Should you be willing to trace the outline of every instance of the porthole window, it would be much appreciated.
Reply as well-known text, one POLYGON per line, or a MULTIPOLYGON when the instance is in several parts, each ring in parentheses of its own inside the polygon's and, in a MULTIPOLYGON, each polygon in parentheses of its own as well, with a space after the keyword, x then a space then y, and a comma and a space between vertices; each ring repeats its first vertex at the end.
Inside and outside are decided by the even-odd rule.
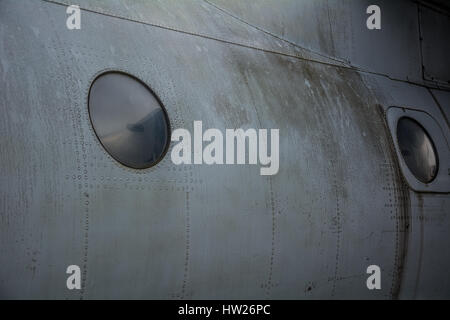
POLYGON ((416 121, 408 117, 403 117, 398 120, 397 127, 397 136, 399 149, 407 166, 414 176, 420 181, 424 183, 430 183, 436 177, 438 169, 438 159, 435 147, 430 137, 423 127, 416 121))
POLYGON ((133 76, 119 72, 107 72, 97 77, 92 84, 89 92, 88 105, 90 118, 95 132, 101 143, 108 153, 116 160, 126 166, 137 169, 144 169, 152 166, 161 160, 167 150, 170 139, 170 130, 169 121, 165 110, 158 98, 147 85, 133 76))

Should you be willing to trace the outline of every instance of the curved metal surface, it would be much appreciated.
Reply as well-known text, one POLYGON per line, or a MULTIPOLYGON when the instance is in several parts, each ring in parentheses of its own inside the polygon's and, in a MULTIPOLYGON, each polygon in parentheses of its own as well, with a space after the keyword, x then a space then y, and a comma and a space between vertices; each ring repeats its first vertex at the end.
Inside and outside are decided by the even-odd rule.
MULTIPOLYGON (((0 104, 1 152, 0 297, 5 298, 84 298, 296 298, 366 298, 370 299, 450 297, 450 281, 436 275, 450 267, 450 256, 444 248, 449 239, 449 194, 423 194, 412 191, 403 181, 384 115, 378 106, 415 104, 440 113, 427 89, 377 75, 362 73, 330 58, 315 55, 320 63, 304 58, 309 52, 240 22, 203 1, 175 2, 110 1, 107 7, 116 6, 113 14, 106 14, 100 2, 89 2, 90 10, 82 10, 82 30, 74 31, 65 29, 65 6, 45 1, 20 1, 4 0, 0 2, 0 104), (166 155, 159 164, 141 172, 121 166, 106 154, 91 127, 87 104, 90 85, 97 72, 107 69, 123 70, 150 85, 167 110, 172 130, 178 128, 192 129, 193 121, 201 119, 205 128, 280 128, 280 170, 276 176, 260 176, 256 166, 175 166, 166 155), (82 290, 66 290, 66 266, 77 263, 82 269, 82 290), (368 290, 366 268, 373 263, 382 268, 382 290, 368 290), (140 22, 155 20, 188 31, 172 30, 140 22), (202 37, 192 33, 207 28, 202 37)), ((332 37, 327 28, 320 35, 326 39, 332 37)))

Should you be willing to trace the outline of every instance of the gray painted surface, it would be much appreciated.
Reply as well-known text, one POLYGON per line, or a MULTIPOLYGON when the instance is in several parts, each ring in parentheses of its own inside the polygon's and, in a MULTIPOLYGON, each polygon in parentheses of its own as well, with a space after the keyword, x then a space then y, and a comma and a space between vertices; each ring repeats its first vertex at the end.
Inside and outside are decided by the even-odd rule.
POLYGON ((450 63, 448 56, 450 49, 450 38, 448 34, 450 27, 450 20, 449 16, 444 15, 422 6, 420 9, 421 35, 421 49, 423 57, 423 68, 424 78, 428 80, 436 80, 448 85, 450 82, 450 63))
MULTIPOLYGON (((419 40, 409 33, 404 35, 407 59, 398 50, 391 61, 368 54, 373 50, 351 37, 334 42, 340 49, 325 41, 320 45, 302 34, 309 33, 331 39, 330 31, 310 24, 326 20, 321 12, 314 21, 284 17, 291 43, 244 23, 204 1, 108 1, 107 5, 97 1, 82 1, 82 30, 67 31, 65 6, 47 1, 0 1, 0 65, 1 151, 0 298, 84 298, 358 298, 379 299, 402 298, 449 298, 449 215, 450 201, 448 193, 417 193, 408 188, 403 179, 383 113, 390 105, 415 107, 432 114, 449 138, 448 125, 428 88, 388 78, 410 79, 424 86, 416 53, 420 51, 419 40), (87 97, 91 82, 103 70, 123 70, 141 79, 158 95, 167 110, 173 128, 192 128, 193 120, 202 120, 204 128, 280 128, 280 172, 273 177, 259 176, 259 166, 173 165, 169 152, 159 164, 146 170, 133 170, 120 165, 103 150, 88 120, 87 97), (66 266, 79 264, 83 272, 83 290, 66 289, 66 266), (375 263, 382 268, 382 290, 369 291, 366 287, 366 267, 375 263), (333 58, 358 57, 360 64, 379 74, 359 71, 333 58), (338 55, 347 46, 364 46, 356 55, 338 55)), ((416 5, 403 1, 407 24, 419 23, 410 14, 416 5)), ((229 10, 238 10, 242 18, 256 24, 245 7, 236 9, 237 2, 230 2, 229 10)), ((291 10, 293 1, 275 5, 265 2, 272 10, 291 10)), ((342 7, 330 2, 328 7, 335 16, 345 7, 353 8, 354 1, 342 7)), ((317 13, 316 5, 301 0, 294 5, 317 13)), ((342 21, 354 21, 343 10, 342 21)), ((450 159, 444 159, 442 170, 448 170, 450 159)), ((280 21, 264 20, 276 27, 280 21)))
POLYGON ((444 115, 444 117, 449 125, 450 121, 450 93, 449 91, 435 90, 431 90, 432 95, 436 98, 436 102, 441 109, 441 110, 444 115))
POLYGON ((384 0, 374 2, 369 0, 304 0, 280 1, 276 7, 271 0, 254 1, 228 0, 208 0, 259 27, 299 45, 335 57, 348 61, 353 65, 372 72, 379 72, 403 80, 418 81, 422 79, 419 44, 418 6, 409 0, 398 0, 394 1, 384 0), (367 15, 366 10, 368 6, 376 3, 381 9, 382 29, 376 31, 368 30, 366 26, 367 15))

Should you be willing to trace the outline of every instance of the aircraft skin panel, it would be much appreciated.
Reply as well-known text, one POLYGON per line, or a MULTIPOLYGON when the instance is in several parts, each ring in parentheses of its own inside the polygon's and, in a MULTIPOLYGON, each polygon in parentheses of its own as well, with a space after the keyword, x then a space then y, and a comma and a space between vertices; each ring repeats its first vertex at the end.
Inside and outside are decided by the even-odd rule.
POLYGON ((249 38, 250 47, 131 21, 148 17, 138 15, 144 2, 110 1, 107 9, 94 2, 79 2, 93 11, 82 10, 82 30, 67 30, 65 6, 47 1, 0 1, 0 65, 1 151, 0 297, 4 299, 114 299, 118 298, 191 299, 336 299, 449 298, 450 284, 437 275, 449 269, 450 259, 444 247, 448 243, 449 193, 423 194, 410 190, 402 177, 384 116, 388 105, 426 107, 449 137, 445 121, 427 88, 356 71, 333 59, 308 52, 231 19, 207 3, 189 1, 178 10, 187 12, 184 20, 179 18, 175 2, 152 4, 157 10, 151 18, 194 32, 199 32, 204 18, 216 21, 204 33, 238 43, 249 38), (168 112, 172 130, 183 127, 193 132, 193 121, 202 120, 203 130, 235 128, 280 128, 280 169, 275 176, 261 176, 259 165, 174 165, 170 157, 174 143, 158 165, 144 170, 129 169, 113 159, 99 143, 90 122, 87 103, 90 84, 104 70, 119 70, 137 76, 155 92, 168 112), (382 268, 382 290, 369 291, 366 286, 366 268, 373 263, 382 268), (65 269, 72 264, 81 266, 83 290, 67 290, 65 269), (131 20, 95 12, 99 9, 130 15, 131 20))
MULTIPOLYGON (((195 0, 172 1, 154 1, 112 0, 107 2, 96 0, 81 0, 78 5, 84 10, 136 23, 173 31, 192 36, 214 39, 221 42, 248 47, 270 52, 277 52, 284 55, 328 63, 345 65, 345 62, 304 48, 264 32, 242 21, 237 20, 225 12, 219 10, 207 2, 195 0)), ((71 4, 64 0, 44 0, 50 3, 66 7, 71 4)))
POLYGON ((205 0, 254 26, 301 46, 312 50, 347 62, 353 66, 372 72, 380 73, 397 79, 418 82, 423 82, 422 75, 420 48, 420 40, 418 17, 418 4, 407 0, 380 0, 375 3, 371 0, 290 0, 280 1, 276 7, 271 0, 254 1, 230 0, 205 0), (365 27, 367 18, 366 9, 374 3, 382 9, 381 16, 383 32, 373 32, 365 27))
POLYGON ((436 90, 430 90, 433 96, 436 100, 436 102, 439 106, 441 110, 444 115, 447 122, 450 126, 450 94, 448 91, 436 90))
MULTIPOLYGON (((401 221, 406 219, 409 226, 408 245, 401 291, 398 297, 406 299, 441 299, 448 296, 448 282, 439 276, 450 267, 450 258, 445 252, 446 242, 442 241, 448 231, 449 217, 448 194, 418 193, 409 190, 408 195, 410 202, 409 217, 400 217, 401 221), (436 252, 442 252, 442 254, 436 255, 436 252), (435 259, 440 259, 439 264, 435 259), (433 250, 426 249, 433 248, 433 250)), ((448 146, 449 128, 444 117, 430 92, 441 92, 390 80, 379 76, 365 75, 364 82, 377 98, 379 104, 387 109, 391 106, 403 106, 409 108, 422 110, 434 118, 444 133, 445 142, 448 146)), ((441 167, 443 171, 448 166, 448 159, 441 159, 441 167)), ((443 97, 448 92, 442 91, 443 97)))
POLYGON ((448 91, 442 91, 411 84, 406 82, 396 81, 378 75, 362 74, 363 81, 370 91, 373 91, 380 106, 382 106, 385 111, 392 106, 397 106, 406 107, 423 111, 432 116, 439 126, 444 134, 443 137, 448 140, 449 134, 449 127, 446 121, 445 115, 446 113, 446 106, 445 99, 442 99, 443 103, 437 104, 435 98, 431 93, 442 92, 442 98, 448 95, 448 91))

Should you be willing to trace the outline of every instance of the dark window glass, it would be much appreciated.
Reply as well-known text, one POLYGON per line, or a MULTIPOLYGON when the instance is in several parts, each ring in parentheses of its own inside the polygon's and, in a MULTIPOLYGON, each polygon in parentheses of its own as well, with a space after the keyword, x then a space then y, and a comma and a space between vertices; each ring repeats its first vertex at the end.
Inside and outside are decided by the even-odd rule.
POLYGON ((434 145, 424 128, 416 121, 410 118, 404 117, 398 121, 397 128, 397 136, 399 148, 407 166, 418 180, 424 183, 430 183, 436 176, 438 168, 438 160, 434 145))
POLYGON ((166 113, 159 100, 147 86, 137 79, 124 73, 114 72, 108 72, 97 77, 90 88, 89 97, 89 114, 95 132, 103 146, 112 157, 126 166, 138 169, 148 168, 158 162, 166 152, 169 141, 169 122, 166 113))

